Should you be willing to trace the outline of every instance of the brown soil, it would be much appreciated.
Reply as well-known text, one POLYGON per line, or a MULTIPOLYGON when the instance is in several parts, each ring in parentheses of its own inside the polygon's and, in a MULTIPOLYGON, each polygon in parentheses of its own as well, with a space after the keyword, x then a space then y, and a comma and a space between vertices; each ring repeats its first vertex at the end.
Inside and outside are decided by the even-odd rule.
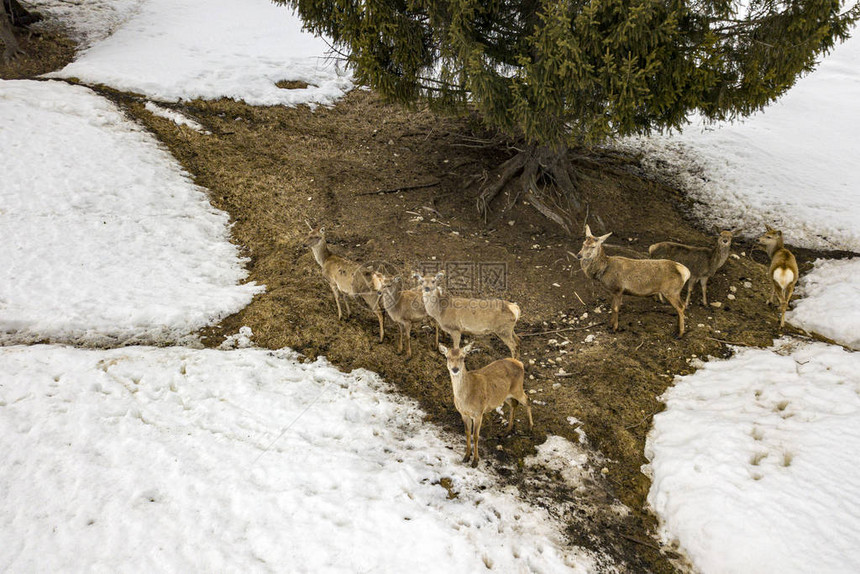
MULTIPOLYGON (((112 99, 157 136, 199 184, 209 190, 212 204, 232 215, 234 239, 248 257, 249 279, 268 287, 248 307, 202 334, 206 344, 216 346, 244 325, 251 326, 256 344, 268 348, 292 347, 310 357, 324 355, 343 369, 366 368, 381 374, 401 392, 420 401, 429 422, 455 434, 450 448, 463 452, 462 423, 453 406, 449 379, 442 357, 433 349, 429 324, 416 338, 411 361, 396 352, 396 326, 387 320, 385 342, 379 345, 375 317, 357 301, 350 319, 339 322, 331 294, 310 253, 302 245, 310 224, 325 225, 333 252, 357 261, 384 262, 406 272, 426 264, 453 262, 506 264, 507 282, 504 292, 483 291, 518 303, 524 312, 518 326, 536 426, 530 433, 519 419, 519 433, 507 438, 496 418, 482 430, 483 466, 495 469, 502 480, 518 486, 525 497, 547 508, 567 524, 571 543, 603 552, 626 572, 671 572, 686 568, 682 558, 653 539, 655 519, 644 507, 650 482, 641 471, 645 441, 653 416, 663 408, 658 398, 677 375, 692 373, 691 359, 728 355, 727 342, 757 346, 769 345, 776 334, 776 312, 768 307, 763 254, 750 259, 750 244, 736 244, 726 265, 709 283, 709 297, 722 306, 703 308, 698 290, 687 313, 688 335, 675 339, 676 315, 670 306, 648 298, 627 297, 622 307, 618 334, 607 330, 607 297, 600 287, 585 277, 567 251, 578 251, 582 237, 570 237, 521 201, 504 212, 509 196, 500 196, 492 207, 497 219, 486 227, 476 213, 477 183, 511 154, 503 148, 481 144, 485 135, 468 121, 385 104, 372 93, 356 89, 333 108, 260 108, 229 101, 196 101, 171 106, 202 124, 211 134, 201 134, 145 112, 142 98, 101 88, 99 92, 112 99), (552 471, 522 465, 549 433, 578 441, 577 428, 584 430, 594 454, 586 487, 574 490, 552 471), (616 500, 629 507, 629 513, 617 512, 616 500)), ((641 175, 635 158, 593 152, 576 161, 584 198, 589 202, 594 233, 613 231, 609 251, 641 257, 652 242, 670 239, 705 245, 711 238, 684 216, 685 198, 679 191, 641 175)), ((478 338, 482 351, 468 360, 473 368, 507 354, 499 339, 478 338)), ((57 37, 43 64, 58 67, 53 54, 67 54, 67 42, 57 37)), ((803 252, 800 263, 806 265, 815 254, 803 252)))

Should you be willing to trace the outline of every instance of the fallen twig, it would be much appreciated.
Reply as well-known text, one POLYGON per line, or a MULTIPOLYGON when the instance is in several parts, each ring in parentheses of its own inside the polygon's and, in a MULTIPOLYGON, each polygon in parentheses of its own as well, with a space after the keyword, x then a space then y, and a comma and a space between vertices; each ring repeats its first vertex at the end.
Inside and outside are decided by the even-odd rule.
POLYGON ((526 337, 560 333, 563 332, 584 330, 604 324, 604 322, 598 322, 585 326, 573 327, 551 330, 539 332, 532 333, 528 333, 520 334, 519 337, 526 337))
POLYGON ((639 426, 645 422, 651 417, 653 417, 656 413, 656 411, 647 415, 641 419, 638 423, 628 426, 625 427, 625 430, 630 430, 639 426))
POLYGON ((635 543, 651 548, 660 552, 661 548, 655 544, 651 542, 647 541, 628 535, 619 532, 619 536, 628 540, 635 543))
POLYGON ((370 192, 365 192, 357 194, 356 197, 361 196, 380 195, 389 194, 412 190, 432 187, 440 184, 440 180, 435 180, 437 181, 407 186, 403 186, 395 188, 370 192))
POLYGON ((752 347, 756 345, 752 345, 740 342, 734 342, 721 339, 708 336, 707 339, 729 345, 734 345, 748 347, 752 347))

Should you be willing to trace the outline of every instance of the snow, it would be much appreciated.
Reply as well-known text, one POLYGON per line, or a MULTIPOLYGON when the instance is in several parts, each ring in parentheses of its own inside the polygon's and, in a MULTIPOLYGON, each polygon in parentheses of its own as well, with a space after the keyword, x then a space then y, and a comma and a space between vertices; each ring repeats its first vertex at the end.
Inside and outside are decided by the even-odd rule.
POLYGON ((808 331, 814 331, 853 349, 860 350, 860 258, 843 260, 817 260, 813 271, 801 276, 796 291, 800 297, 796 300, 794 309, 787 313, 787 321, 808 331))
POLYGON ((679 181, 698 204, 693 213, 704 222, 727 228, 742 226, 745 236, 761 235, 766 223, 783 230, 790 244, 811 248, 860 250, 860 164, 857 160, 857 135, 860 130, 860 41, 856 36, 836 47, 811 74, 801 79, 777 102, 742 122, 709 126, 697 120, 680 134, 635 139, 627 142, 626 147, 646 152, 645 163, 679 181))
POLYGON ((857 473, 857 461, 860 457, 860 355, 821 343, 801 344, 785 339, 773 349, 740 349, 732 360, 708 362, 694 374, 681 378, 663 395, 667 410, 655 416, 646 451, 654 481, 647 500, 662 519, 661 533, 666 541, 677 541, 703 574, 717 573, 778 572, 782 574, 816 572, 860 572, 860 545, 856 544, 860 524, 860 477, 857 473))
MULTIPOLYGON (((87 83, 108 85, 114 88, 142 94, 159 101, 231 98, 255 105, 332 104, 352 87, 351 75, 340 69, 328 55, 328 44, 322 39, 302 31, 300 19, 287 8, 275 5, 269 0, 153 0, 132 2, 125 0, 111 2, 103 1, 79 10, 58 9, 56 14, 67 18, 78 35, 93 41, 71 64, 49 77, 76 78, 87 83), (281 80, 306 82, 309 86, 303 89, 282 89, 275 85, 281 80)), ((62 2, 43 0, 49 14, 62 2)))
POLYGON ((135 347, 111 350, 84 350, 67 347, 38 345, 0 348, 0 449, 5 455, 0 470, 0 562, 1 571, 192 571, 403 572, 586 572, 593 569, 590 555, 566 543, 545 510, 526 505, 511 493, 499 491, 492 474, 460 463, 461 454, 446 445, 463 441, 440 436, 413 401, 398 398, 376 375, 365 371, 340 372, 323 359, 303 363, 294 352, 247 349, 230 351, 135 347), (453 499, 440 481, 450 479, 453 499))
POLYGON ((263 288, 252 283, 237 285, 248 276, 236 247, 229 242, 228 217, 210 206, 208 198, 152 136, 125 118, 115 106, 87 89, 59 82, 1 81, 0 90, 0 154, 5 159, 0 167, 0 233, 6 240, 6 248, 0 251, 0 340, 6 343, 48 340, 93 345, 129 344, 134 342, 161 343, 183 340, 191 333, 243 308, 263 288))

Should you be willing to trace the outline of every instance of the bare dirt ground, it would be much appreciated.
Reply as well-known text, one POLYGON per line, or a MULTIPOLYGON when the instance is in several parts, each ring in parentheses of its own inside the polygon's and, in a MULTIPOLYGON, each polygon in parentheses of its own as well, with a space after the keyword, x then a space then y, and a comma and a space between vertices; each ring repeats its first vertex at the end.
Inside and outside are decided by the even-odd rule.
MULTIPOLYGON (((232 216, 234 240, 247 254, 250 279, 268 287, 246 309, 200 334, 207 345, 216 346, 244 325, 252 328, 256 345, 269 348, 291 347, 310 357, 324 355, 343 369, 365 368, 379 373, 403 393, 418 400, 427 414, 427 422, 452 433, 451 449, 463 452, 462 422, 454 407, 444 360, 434 348, 429 324, 416 335, 411 361, 396 352, 397 327, 387 319, 385 343, 379 344, 375 317, 356 300, 351 319, 339 322, 331 294, 304 242, 307 222, 325 226, 332 251, 353 260, 382 262, 406 272, 421 266, 459 262, 461 272, 506 268, 504 288, 475 290, 517 302, 524 312, 518 326, 536 427, 530 433, 520 418, 516 435, 505 437, 497 416, 482 431, 483 464, 568 525, 569 542, 603 552, 625 572, 673 572, 687 568, 682 557, 653 538, 657 522, 644 506, 650 482, 641 471, 646 434, 662 405, 658 399, 676 376, 693 372, 695 359, 728 356, 727 343, 765 347, 777 333, 776 312, 765 305, 768 288, 762 252, 750 257, 751 241, 737 241, 726 265, 709 283, 709 298, 721 306, 703 308, 698 290, 687 313, 688 334, 676 340, 674 309, 651 298, 625 297, 618 334, 608 330, 608 298, 599 286, 585 277, 568 251, 578 252, 583 237, 569 236, 522 201, 510 207, 508 195, 497 198, 489 225, 479 219, 475 207, 478 181, 512 153, 498 145, 485 145, 486 134, 467 119, 450 119, 427 111, 387 105, 371 92, 356 89, 334 108, 258 108, 227 100, 169 105, 203 125, 211 134, 202 134, 150 114, 136 95, 95 88, 155 134, 199 184, 209 190, 212 204, 232 216), (592 454, 583 487, 567 485, 558 471, 522 463, 551 434, 577 442, 583 431, 592 454)), ((651 243, 667 239, 707 245, 712 237, 685 216, 685 197, 677 190, 644 176, 635 157, 592 151, 575 161, 584 198, 589 202, 594 233, 614 232, 608 243, 610 253, 643 256, 651 243)), ((28 77, 57 68, 71 56, 71 43, 60 36, 43 35, 24 44, 30 57, 0 68, 3 78, 28 77)), ((478 338, 481 351, 468 360, 472 369, 507 354, 498 338, 478 338)), ((807 269, 815 253, 799 252, 799 260, 807 269)))

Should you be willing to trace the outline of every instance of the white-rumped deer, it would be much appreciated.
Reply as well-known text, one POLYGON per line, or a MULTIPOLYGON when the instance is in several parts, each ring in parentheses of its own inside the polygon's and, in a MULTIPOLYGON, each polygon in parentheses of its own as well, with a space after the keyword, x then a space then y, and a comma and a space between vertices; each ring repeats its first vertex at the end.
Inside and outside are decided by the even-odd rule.
MULTIPOLYGON (((403 345, 404 331, 406 338, 406 357, 410 359, 412 355, 411 346, 411 329, 413 323, 421 321, 429 316, 425 309, 421 291, 404 289, 401 277, 390 278, 378 273, 373 273, 373 284, 381 299, 381 304, 390 318, 398 325, 400 334, 398 349, 398 353, 403 353, 403 345)), ((437 323, 435 345, 439 345, 438 334, 439 328, 437 323)))
POLYGON ((684 336, 684 306, 681 300, 681 290, 690 277, 690 271, 683 264, 663 259, 632 259, 624 257, 606 255, 602 244, 612 233, 597 237, 592 235, 590 227, 586 224, 586 236, 580 252, 576 255, 586 276, 601 283, 612 295, 612 307, 611 328, 617 332, 619 311, 624 293, 640 296, 663 295, 678 312, 678 337, 684 336))
POLYGON ((682 264, 687 267, 690 272, 685 307, 689 305, 694 285, 698 282, 701 286, 703 306, 707 306, 707 282, 726 261, 729 255, 733 236, 740 230, 720 231, 713 247, 705 247, 693 246, 672 242, 662 242, 653 244, 649 248, 649 254, 652 259, 668 259, 682 264))
POLYGON ((779 328, 784 327, 784 316, 786 311, 796 283, 799 277, 799 271, 795 257, 784 245, 782 232, 766 225, 766 233, 758 238, 758 244, 764 247, 771 261, 769 271, 772 289, 768 304, 775 304, 774 298, 778 298, 780 313, 779 328))
POLYGON ((379 295, 372 285, 372 272, 357 263, 333 254, 329 252, 325 238, 324 228, 312 229, 305 241, 305 246, 309 247, 332 291, 337 306, 338 318, 342 320, 343 314, 341 308, 341 294, 345 295, 343 299, 347 318, 351 313, 347 297, 361 297, 378 318, 380 334, 380 342, 384 341, 384 318, 379 295))
POLYGON ((496 334, 509 349, 513 358, 518 357, 519 338, 513 331, 521 313, 518 304, 498 299, 485 300, 451 296, 441 285, 445 272, 423 276, 416 272, 413 276, 420 281, 424 305, 427 312, 437 323, 441 329, 451 336, 454 348, 459 348, 462 333, 477 335, 496 334))
POLYGON ((529 429, 533 428, 531 408, 524 390, 524 368, 522 363, 516 359, 508 358, 497 360, 475 371, 467 371, 465 364, 465 358, 472 348, 471 343, 461 349, 457 348, 449 349, 439 344, 439 350, 447 358, 447 366, 451 380, 455 407, 461 415, 465 426, 466 442, 466 453, 463 461, 468 463, 471 457, 471 466, 476 467, 479 461, 478 446, 481 426, 484 414, 494 410, 504 403, 509 404, 508 434, 513 430, 516 404, 522 404, 528 413, 529 429))

